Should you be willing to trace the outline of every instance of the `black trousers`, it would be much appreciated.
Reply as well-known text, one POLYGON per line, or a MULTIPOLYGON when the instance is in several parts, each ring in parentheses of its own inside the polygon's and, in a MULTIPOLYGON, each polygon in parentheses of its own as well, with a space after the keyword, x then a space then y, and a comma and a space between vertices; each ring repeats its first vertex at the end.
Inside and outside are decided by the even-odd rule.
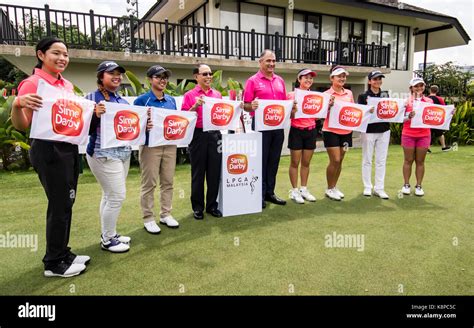
MULTIPOLYGON (((284 132, 283 128, 278 130, 261 131, 262 135, 262 196, 263 201, 267 195, 271 197, 274 193, 276 182, 276 177, 278 170, 284 138, 284 132)), ((255 120, 253 117, 252 122, 252 129, 255 130, 255 120)))
POLYGON ((278 170, 281 154, 282 148, 284 141, 284 132, 283 128, 278 130, 262 131, 262 152, 263 150, 262 159, 262 195, 264 200, 266 195, 270 196, 274 194, 276 182, 276 178, 278 170))
POLYGON ((222 155, 221 146, 222 134, 218 131, 213 131, 203 132, 203 128, 196 128, 194 132, 193 138, 189 146, 189 151, 190 155, 192 180, 191 185, 191 201, 193 211, 204 211, 205 208, 208 211, 217 208, 218 204, 217 201, 221 171, 222 155), (204 179, 207 184, 206 207, 204 203, 204 179))
POLYGON ((34 139, 30 149, 30 157, 32 165, 38 175, 40 181, 45 191, 48 201, 46 228, 46 253, 43 259, 45 269, 49 269, 53 268, 70 254, 70 249, 68 246, 70 231, 72 214, 72 209, 75 199, 76 192, 79 173, 79 163, 78 146, 67 143, 46 141, 34 139))

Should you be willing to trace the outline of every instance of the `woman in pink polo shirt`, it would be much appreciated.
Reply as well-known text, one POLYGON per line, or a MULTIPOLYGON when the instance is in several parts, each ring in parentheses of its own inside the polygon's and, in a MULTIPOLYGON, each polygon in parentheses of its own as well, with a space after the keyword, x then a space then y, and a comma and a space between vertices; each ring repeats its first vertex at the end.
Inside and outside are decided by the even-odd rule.
MULTIPOLYGON (((309 167, 316 145, 316 135, 317 137, 316 123, 317 119, 311 118, 294 118, 296 103, 291 116, 291 126, 288 141, 288 148, 290 149, 291 161, 289 171, 289 175, 292 188, 290 191, 290 198, 299 204, 303 204, 305 200, 313 202, 317 199, 307 190, 307 185, 309 173, 309 167), (298 190, 298 169, 301 161, 301 167, 300 171, 301 179, 301 188, 298 190)), ((317 74, 309 69, 303 69, 298 72, 295 87, 304 90, 310 90, 313 83, 313 79, 317 74)), ((294 92, 290 92, 286 98, 293 100, 295 98, 294 92)))
POLYGON ((413 105, 415 101, 419 101, 433 103, 431 99, 423 95, 425 88, 425 82, 420 78, 413 78, 410 82, 410 92, 411 94, 407 102, 401 140, 401 144, 404 151, 404 161, 403 168, 404 184, 401 190, 403 194, 408 195, 411 193, 410 183, 409 182, 412 170, 412 165, 415 161, 415 174, 417 182, 415 189, 415 196, 423 196, 424 192, 421 186, 425 169, 424 165, 426 154, 430 146, 431 140, 431 129, 427 128, 411 128, 411 119, 415 116, 415 112, 413 110, 413 105))
MULTIPOLYGON (((333 200, 339 201, 345 196, 336 186, 341 172, 343 159, 346 151, 348 147, 352 147, 352 131, 343 129, 329 128, 328 124, 329 118, 329 110, 328 115, 324 122, 323 129, 324 146, 327 150, 329 158, 329 163, 326 171, 327 181, 327 188, 325 192, 326 196, 333 200)), ((336 65, 331 68, 330 72, 331 88, 324 92, 331 95, 330 107, 332 107, 335 99, 341 101, 354 103, 352 91, 344 88, 347 77, 349 74, 344 67, 336 65)))
MULTIPOLYGON (((79 165, 78 146, 65 142, 59 142, 37 139, 31 139, 30 159, 48 198, 46 229, 46 253, 43 259, 45 277, 51 277, 55 276, 68 277, 78 275, 86 269, 86 265, 90 260, 90 256, 77 256, 71 252, 68 246, 71 225, 72 209, 75 200, 79 171, 79 165)), ((12 122, 14 127, 24 131, 30 126, 32 121, 33 111, 41 110, 42 104, 42 98, 36 93, 39 81, 42 80, 58 89, 58 93, 73 93, 73 85, 60 75, 66 68, 69 61, 67 46, 61 39, 48 37, 41 40, 36 46, 36 55, 38 62, 31 76, 21 82, 18 88, 18 95, 13 104, 12 111, 12 122)))

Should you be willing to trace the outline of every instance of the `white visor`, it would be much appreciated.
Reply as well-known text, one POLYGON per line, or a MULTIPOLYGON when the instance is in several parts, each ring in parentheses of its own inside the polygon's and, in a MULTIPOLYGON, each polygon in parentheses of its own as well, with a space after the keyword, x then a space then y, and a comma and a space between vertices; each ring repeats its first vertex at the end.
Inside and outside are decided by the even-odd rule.
POLYGON ((344 68, 340 67, 341 68, 338 68, 331 73, 330 76, 336 76, 341 74, 344 73, 347 75, 349 75, 349 74, 344 68))

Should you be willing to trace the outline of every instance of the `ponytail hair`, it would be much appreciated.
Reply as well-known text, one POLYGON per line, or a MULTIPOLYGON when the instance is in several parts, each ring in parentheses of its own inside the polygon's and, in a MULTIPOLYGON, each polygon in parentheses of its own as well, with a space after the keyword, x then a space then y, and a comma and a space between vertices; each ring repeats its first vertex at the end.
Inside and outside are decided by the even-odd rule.
POLYGON ((104 76, 104 71, 101 71, 97 73, 97 84, 99 92, 103 95, 105 100, 108 101, 110 101, 110 97, 109 93, 105 88, 103 85, 103 81, 102 80, 104 76))
MULTIPOLYGON (((68 47, 66 43, 62 40, 58 38, 54 37, 45 37, 38 42, 36 46, 35 52, 36 56, 38 62, 34 68, 37 68, 41 69, 43 65, 43 63, 39 57, 38 56, 38 51, 41 51, 42 53, 46 53, 54 43, 61 43, 65 45, 66 49, 68 49, 68 47)), ((34 69, 33 70, 33 75, 34 73, 34 69)))

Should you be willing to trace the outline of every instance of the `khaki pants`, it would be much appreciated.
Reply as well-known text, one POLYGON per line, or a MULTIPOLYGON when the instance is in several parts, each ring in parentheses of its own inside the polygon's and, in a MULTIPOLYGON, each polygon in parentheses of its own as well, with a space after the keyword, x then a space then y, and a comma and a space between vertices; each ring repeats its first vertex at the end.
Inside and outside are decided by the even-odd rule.
POLYGON ((154 147, 140 146, 139 151, 139 158, 141 173, 141 206, 143 214, 143 218, 145 222, 155 220, 154 207, 154 192, 157 185, 157 179, 159 176, 160 190, 160 203, 161 207, 160 214, 160 219, 170 215, 172 209, 173 187, 173 181, 175 172, 177 147, 173 145, 154 147))

